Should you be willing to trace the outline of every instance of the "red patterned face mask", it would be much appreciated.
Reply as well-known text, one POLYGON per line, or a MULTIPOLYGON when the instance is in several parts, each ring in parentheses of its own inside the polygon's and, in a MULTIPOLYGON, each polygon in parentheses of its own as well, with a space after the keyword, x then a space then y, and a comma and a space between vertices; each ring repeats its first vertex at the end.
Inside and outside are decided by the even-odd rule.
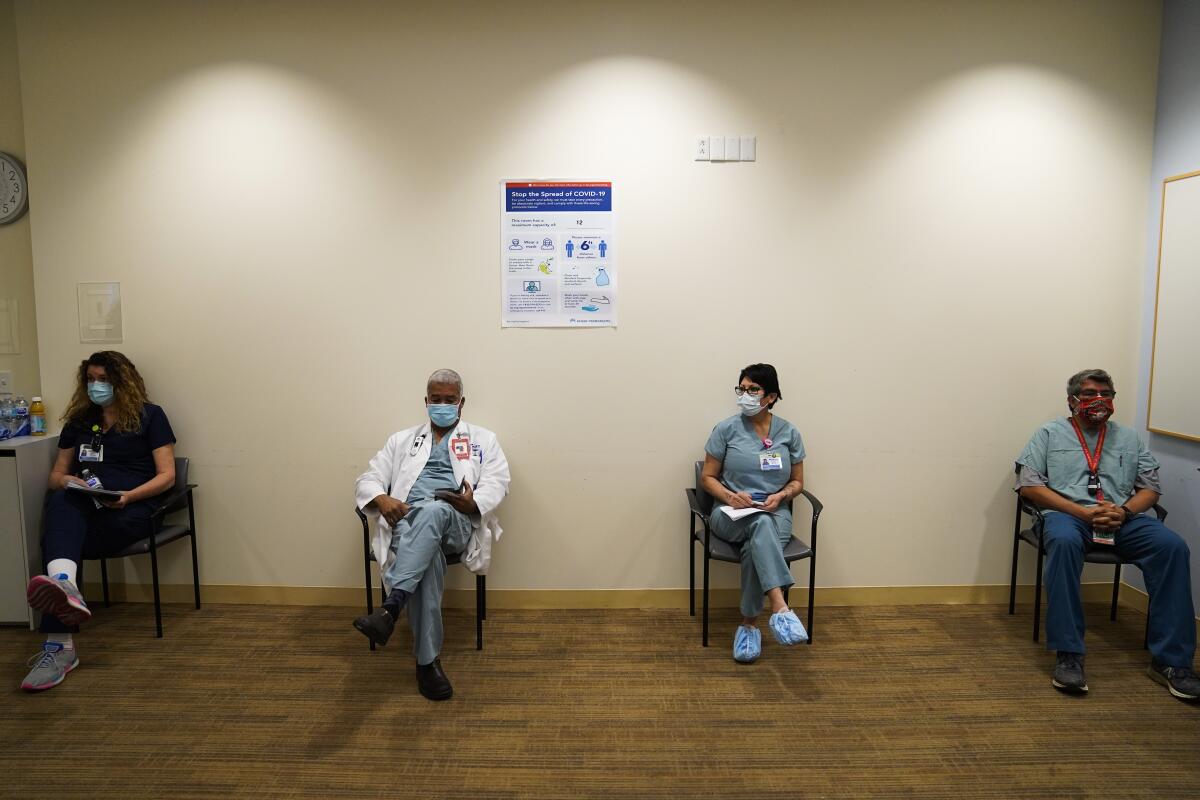
POLYGON ((1114 399, 1100 396, 1087 398, 1076 397, 1077 404, 1075 411, 1079 416, 1093 422, 1104 422, 1115 412, 1114 399))

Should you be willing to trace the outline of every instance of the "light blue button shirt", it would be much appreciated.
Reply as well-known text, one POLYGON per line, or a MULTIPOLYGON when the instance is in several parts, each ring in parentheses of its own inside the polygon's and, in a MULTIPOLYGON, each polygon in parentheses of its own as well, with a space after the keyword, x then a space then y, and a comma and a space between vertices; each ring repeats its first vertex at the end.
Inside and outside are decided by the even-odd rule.
MULTIPOLYGON (((1087 493, 1088 473, 1087 461, 1069 417, 1062 417, 1044 425, 1036 432, 1017 459, 1017 463, 1048 477, 1047 486, 1073 502, 1084 505, 1096 504, 1096 498, 1087 493)), ((1125 503, 1135 493, 1139 475, 1151 473, 1160 465, 1132 428, 1108 421, 1106 439, 1098 469, 1101 488, 1107 501, 1117 505, 1125 503)), ((1083 431, 1089 450, 1094 453, 1099 434, 1098 430, 1092 433, 1083 431)))

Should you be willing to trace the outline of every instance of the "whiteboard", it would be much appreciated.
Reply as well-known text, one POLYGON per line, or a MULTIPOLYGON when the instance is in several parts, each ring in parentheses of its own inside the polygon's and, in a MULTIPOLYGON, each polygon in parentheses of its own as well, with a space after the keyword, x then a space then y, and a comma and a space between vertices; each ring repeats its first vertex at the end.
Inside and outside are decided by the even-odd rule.
POLYGON ((1200 441, 1200 289, 1200 171, 1165 179, 1163 189, 1153 350, 1152 355, 1148 426, 1153 432, 1200 441))

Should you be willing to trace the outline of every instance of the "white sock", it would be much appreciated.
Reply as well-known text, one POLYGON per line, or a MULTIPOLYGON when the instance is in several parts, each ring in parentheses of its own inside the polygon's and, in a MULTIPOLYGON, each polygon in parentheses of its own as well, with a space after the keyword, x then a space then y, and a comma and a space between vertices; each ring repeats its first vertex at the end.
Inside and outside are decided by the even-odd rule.
POLYGON ((47 574, 52 577, 56 577, 64 579, 73 584, 76 584, 77 564, 73 560, 59 558, 51 560, 47 566, 47 574))
POLYGON ((72 634, 68 633, 52 633, 47 634, 46 641, 52 643, 58 643, 62 645, 64 649, 69 649, 73 648, 73 641, 72 634))

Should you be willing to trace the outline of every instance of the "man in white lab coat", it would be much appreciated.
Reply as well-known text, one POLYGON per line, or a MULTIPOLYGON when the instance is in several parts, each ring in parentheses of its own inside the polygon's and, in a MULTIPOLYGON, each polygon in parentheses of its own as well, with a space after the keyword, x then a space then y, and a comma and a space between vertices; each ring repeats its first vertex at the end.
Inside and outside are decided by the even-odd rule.
POLYGON ((429 377, 425 399, 429 421, 393 434, 356 482, 356 502, 376 523, 372 545, 388 595, 380 610, 353 620, 356 628, 378 645, 385 645, 402 610, 407 607, 414 640, 418 687, 422 695, 432 700, 450 699, 453 689, 441 666, 439 656, 443 638, 441 611, 447 553, 461 553, 464 565, 474 573, 486 574, 493 540, 498 541, 502 532, 494 513, 509 489, 509 465, 494 433, 460 419, 465 402, 461 377, 451 369, 440 369, 429 377))

